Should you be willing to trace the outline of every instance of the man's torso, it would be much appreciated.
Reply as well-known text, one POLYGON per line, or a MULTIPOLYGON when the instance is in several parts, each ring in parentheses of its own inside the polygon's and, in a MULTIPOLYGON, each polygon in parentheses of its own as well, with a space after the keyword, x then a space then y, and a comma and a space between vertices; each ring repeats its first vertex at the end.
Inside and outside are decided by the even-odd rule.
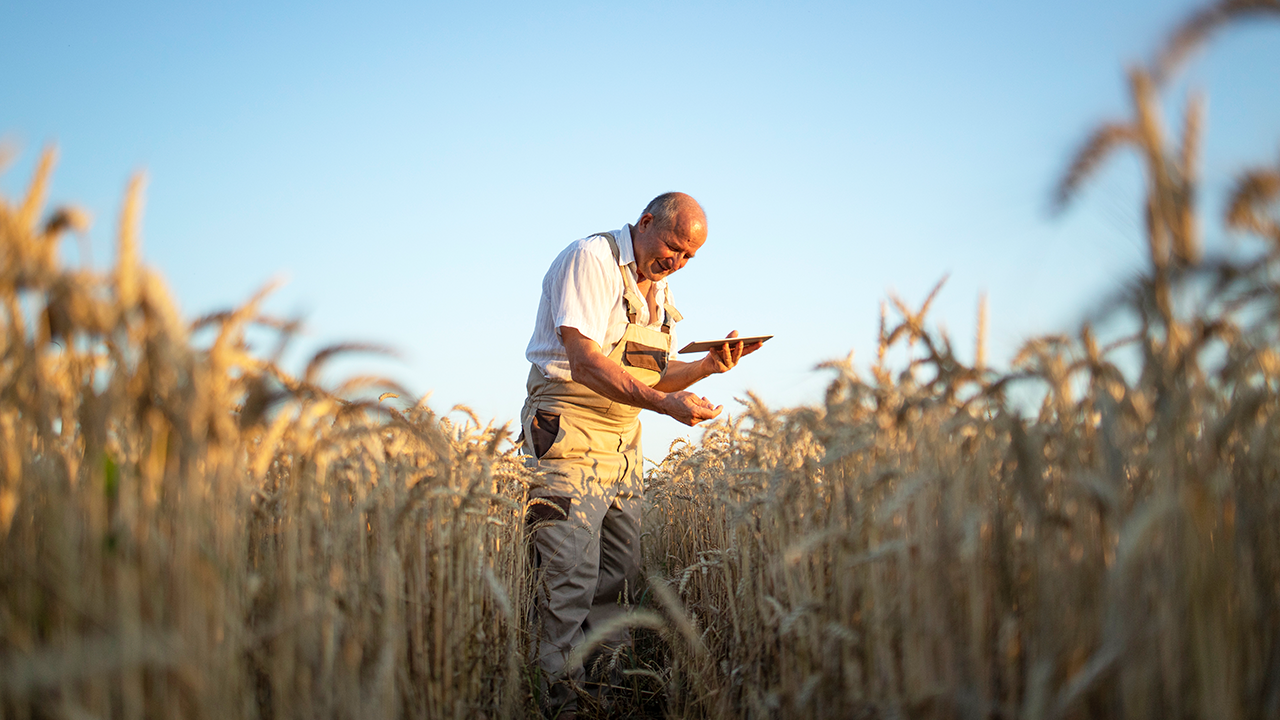
MULTIPOLYGON (((598 234, 575 241, 559 254, 544 277, 534 331, 526 351, 526 358, 550 380, 571 381, 568 358, 558 332, 560 326, 572 327, 601 346, 601 351, 607 354, 623 335, 628 323, 628 313, 623 297, 628 285, 638 293, 635 283, 634 260, 629 225, 611 233, 620 252, 616 261, 608 240, 598 234)), ((671 302, 666 280, 654 283, 653 296, 658 313, 651 313, 647 301, 630 309, 636 314, 635 324, 659 329, 664 323, 664 307, 671 302)))

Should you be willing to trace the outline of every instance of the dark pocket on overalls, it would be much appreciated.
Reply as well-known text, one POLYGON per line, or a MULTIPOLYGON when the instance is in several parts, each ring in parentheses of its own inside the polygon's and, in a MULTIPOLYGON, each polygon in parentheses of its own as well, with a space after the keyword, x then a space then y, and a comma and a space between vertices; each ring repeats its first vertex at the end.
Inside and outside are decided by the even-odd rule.
POLYGON ((559 436, 560 428, 560 416, 543 410, 536 410, 531 421, 531 440, 535 458, 541 459, 549 450, 559 436))
POLYGON ((532 527, 536 526, 542 523, 566 520, 572 504, 572 498, 565 496, 531 497, 527 506, 526 525, 532 527))
POLYGON ((668 358, 665 351, 632 341, 628 341, 625 346, 622 355, 623 364, 628 366, 660 373, 664 372, 667 366, 668 358))

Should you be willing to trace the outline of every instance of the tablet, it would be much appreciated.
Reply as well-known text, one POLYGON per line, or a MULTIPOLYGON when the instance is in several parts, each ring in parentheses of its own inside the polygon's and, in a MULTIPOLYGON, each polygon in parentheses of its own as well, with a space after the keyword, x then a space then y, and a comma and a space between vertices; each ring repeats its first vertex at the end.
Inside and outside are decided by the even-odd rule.
POLYGON ((762 343, 773 337, 772 335, 765 335, 761 336, 745 336, 730 338, 722 338, 714 340, 693 342, 678 351, 680 354, 704 352, 723 345, 741 342, 747 345, 758 343, 762 343))

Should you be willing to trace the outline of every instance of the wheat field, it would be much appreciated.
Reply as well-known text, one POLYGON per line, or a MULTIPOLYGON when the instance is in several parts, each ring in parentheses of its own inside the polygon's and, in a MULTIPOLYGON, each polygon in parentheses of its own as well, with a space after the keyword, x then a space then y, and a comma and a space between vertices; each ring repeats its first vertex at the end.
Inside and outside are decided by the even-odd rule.
MULTIPOLYGON (((1217 219, 1196 210, 1204 100, 1191 94, 1172 132, 1162 116, 1168 88, 1192 51, 1226 25, 1280 12, 1280 2, 1224 0, 1186 19, 1150 65, 1130 70, 1131 116, 1092 131, 1061 180, 1054 202, 1064 207, 1112 153, 1134 152, 1143 168, 1148 269, 1099 311, 1113 338, 1092 329, 1029 340, 1005 370, 984 358, 985 303, 971 354, 929 323, 933 292, 918 308, 896 297, 882 306, 878 356, 868 369, 845 360, 823 364, 832 378, 821 404, 776 411, 751 397, 742 415, 711 425, 698 444, 678 443, 648 477, 644 543, 646 582, 632 617, 636 647, 608 658, 626 680, 612 709, 586 707, 587 716, 710 718, 1280 718, 1280 164, 1243 172, 1217 219), (1205 255, 1200 238, 1206 227, 1244 237, 1257 252, 1205 255)), ((539 479, 520 459, 511 432, 460 409, 443 417, 388 379, 361 376, 326 385, 324 368, 335 356, 378 350, 354 343, 327 347, 292 375, 280 363, 297 324, 262 314, 264 291, 241 307, 191 320, 180 317, 159 274, 142 263, 136 241, 143 191, 136 180, 125 197, 114 267, 103 273, 64 264, 59 246, 87 223, 82 211, 44 206, 55 157, 46 151, 24 196, 0 207, 0 718, 538 718, 529 658, 531 577, 525 523, 528 488, 539 479), (271 353, 251 352, 247 332, 275 338, 271 353)))

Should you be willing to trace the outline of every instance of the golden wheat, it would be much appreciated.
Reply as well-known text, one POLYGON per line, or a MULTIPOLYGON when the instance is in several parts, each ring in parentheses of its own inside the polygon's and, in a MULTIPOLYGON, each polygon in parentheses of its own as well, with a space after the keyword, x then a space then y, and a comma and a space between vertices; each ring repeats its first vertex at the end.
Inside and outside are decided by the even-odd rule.
POLYGON ((506 429, 439 418, 422 404, 399 410, 379 402, 404 391, 379 378, 354 378, 332 392, 319 385, 320 369, 338 353, 373 349, 347 343, 316 352, 300 380, 247 352, 244 328, 258 322, 283 328, 282 349, 291 326, 260 317, 261 293, 241 308, 200 318, 194 328, 214 331, 208 346, 196 347, 156 275, 139 263, 140 180, 131 183, 122 215, 116 267, 105 275, 59 266, 58 237, 80 225, 81 213, 61 208, 37 224, 54 157, 45 153, 26 198, 16 206, 0 205, 4 345, 0 366, 0 536, 0 716, 391 717, 508 717, 520 712, 525 698, 522 641, 526 597, 522 510, 528 473, 504 446, 506 429), (344 399, 345 394, 385 390, 378 400, 344 399))

